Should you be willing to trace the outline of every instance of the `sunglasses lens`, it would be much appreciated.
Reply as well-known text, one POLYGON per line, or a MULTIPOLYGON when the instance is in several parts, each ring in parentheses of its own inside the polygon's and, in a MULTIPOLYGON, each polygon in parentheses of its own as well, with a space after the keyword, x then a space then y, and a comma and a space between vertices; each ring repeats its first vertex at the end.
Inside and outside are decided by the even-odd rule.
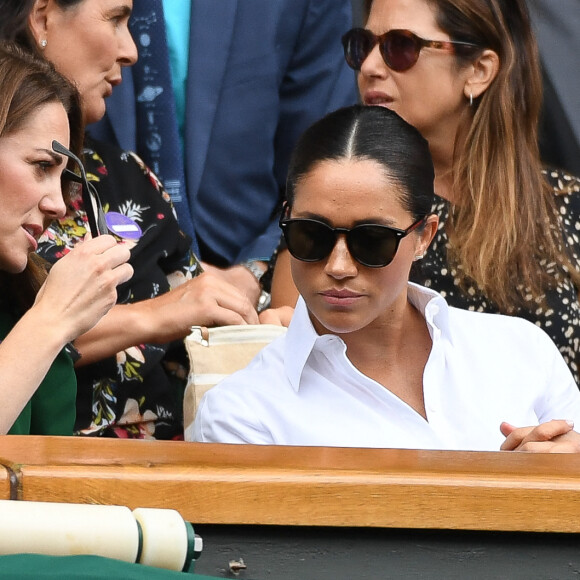
POLYGON ((348 65, 355 70, 360 70, 363 63, 370 53, 378 40, 380 41, 380 52, 386 64, 394 71, 401 72, 408 70, 417 62, 421 47, 417 38, 412 33, 402 30, 393 30, 377 38, 371 31, 361 28, 355 28, 346 33, 342 39, 345 57, 348 65))
POLYGON ((335 236, 331 229, 321 222, 306 220, 287 221, 283 225, 283 233, 290 253, 299 260, 312 262, 322 260, 330 254, 333 248, 335 241, 335 236))
POLYGON ((369 31, 360 28, 351 30, 344 35, 342 40, 343 44, 346 62, 351 68, 358 71, 361 67, 364 61, 368 56, 376 43, 374 35, 369 31))
POLYGON ((395 232, 382 226, 363 225, 355 228, 350 232, 347 238, 349 246, 349 250, 354 258, 362 264, 369 267, 383 267, 389 264, 393 259, 396 253, 398 245, 398 238, 395 232))
POLYGON ((401 31, 391 31, 386 34, 380 47, 382 56, 388 66, 393 70, 397 72, 402 72, 408 70, 417 62, 420 50, 415 37, 411 35, 408 35, 401 31))

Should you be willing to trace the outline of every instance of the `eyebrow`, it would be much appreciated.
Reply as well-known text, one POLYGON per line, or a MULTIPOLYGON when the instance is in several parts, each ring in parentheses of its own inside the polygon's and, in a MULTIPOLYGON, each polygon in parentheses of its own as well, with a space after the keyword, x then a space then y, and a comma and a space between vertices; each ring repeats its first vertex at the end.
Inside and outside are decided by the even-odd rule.
MULTIPOLYGON (((370 217, 363 219, 357 220, 353 222, 352 227, 355 227, 359 225, 369 224, 376 225, 382 225, 390 227, 397 227, 395 220, 387 217, 370 217)), ((327 217, 311 212, 305 211, 307 212, 300 212, 297 217, 316 220, 327 224, 333 227, 333 223, 327 217)))
POLYGON ((132 12, 132 8, 127 4, 121 6, 112 8, 109 14, 113 14, 124 17, 128 17, 130 16, 132 12))
POLYGON ((64 162, 64 158, 60 155, 53 151, 49 149, 41 148, 37 148, 37 152, 42 152, 48 154, 55 162, 56 163, 60 165, 64 162))

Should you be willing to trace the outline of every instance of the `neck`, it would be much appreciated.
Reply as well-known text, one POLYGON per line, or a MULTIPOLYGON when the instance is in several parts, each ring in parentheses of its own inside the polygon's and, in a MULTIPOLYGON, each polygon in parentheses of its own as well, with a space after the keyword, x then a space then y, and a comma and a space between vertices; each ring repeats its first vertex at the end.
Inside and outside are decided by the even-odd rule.
POLYGON ((414 349, 413 345, 417 340, 417 336, 424 336, 428 331, 424 318, 413 305, 406 300, 404 306, 398 309, 394 308, 390 311, 381 320, 358 331, 346 334, 341 336, 347 346, 347 355, 350 361, 362 372, 372 377, 373 369, 389 367, 395 368, 404 360, 412 357, 414 349))
POLYGON ((460 202, 460 193, 453 190, 455 159, 454 151, 461 149, 469 124, 467 115, 472 115, 468 107, 445 122, 440 123, 437 127, 431 130, 426 130, 423 135, 428 141, 435 172, 435 191, 437 195, 455 204, 460 202))
POLYGON ((382 385, 412 408, 427 420, 423 392, 423 376, 432 346, 431 338, 424 317, 408 302, 401 317, 394 317, 382 326, 364 329, 367 331, 364 336, 354 337, 343 337, 347 345, 347 357, 357 369, 371 379, 382 385))
POLYGON ((437 140, 430 140, 429 146, 433 162, 435 174, 435 193, 439 196, 447 200, 452 202, 456 201, 453 189, 453 169, 454 145, 448 141, 437 142, 437 140))

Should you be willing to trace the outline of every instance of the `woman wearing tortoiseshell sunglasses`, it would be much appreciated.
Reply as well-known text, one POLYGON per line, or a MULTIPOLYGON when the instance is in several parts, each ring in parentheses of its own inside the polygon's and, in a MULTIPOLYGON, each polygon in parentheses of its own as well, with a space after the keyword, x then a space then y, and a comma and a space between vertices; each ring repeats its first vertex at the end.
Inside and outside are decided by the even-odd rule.
MULTIPOLYGON (((442 292, 451 305, 478 311, 498 312, 527 318, 545 330, 557 345, 578 382, 580 378, 580 305, 577 298, 580 285, 580 180, 563 172, 543 169, 538 152, 537 131, 542 95, 539 61, 525 0, 366 0, 365 27, 347 32, 343 38, 346 60, 358 73, 359 91, 364 104, 384 106, 397 112, 428 140, 435 167, 435 203, 433 209, 440 217, 440 227, 426 257, 414 265, 410 279, 442 292)), ((280 304, 273 291, 273 305, 280 304)))

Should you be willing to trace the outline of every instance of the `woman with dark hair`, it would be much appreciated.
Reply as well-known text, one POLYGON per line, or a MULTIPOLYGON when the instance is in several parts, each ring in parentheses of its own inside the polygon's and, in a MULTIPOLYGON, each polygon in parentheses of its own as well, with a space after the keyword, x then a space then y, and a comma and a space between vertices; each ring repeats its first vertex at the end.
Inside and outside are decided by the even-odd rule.
POLYGON ((53 148, 53 140, 68 148, 71 133, 79 145, 78 97, 74 88, 47 63, 35 59, 11 46, 0 45, 0 167, 0 312, 0 433, 72 435, 75 418, 76 381, 71 357, 64 349, 68 343, 93 326, 116 303, 116 285, 129 279, 133 269, 126 263, 130 251, 109 235, 84 242, 47 274, 47 265, 34 254, 39 238, 49 221, 63 216, 66 210, 61 182, 67 159, 53 148))
POLYGON ((525 0, 366 0, 366 28, 350 30, 343 38, 346 60, 358 73, 358 84, 363 104, 390 108, 419 130, 428 142, 435 169, 435 201, 432 210, 440 216, 440 226, 428 254, 412 268, 410 279, 441 292, 451 305, 468 309, 522 316, 543 328, 555 342, 578 382, 580 378, 580 250, 578 224, 580 220, 580 180, 560 172, 543 170, 538 150, 538 121, 542 98, 540 65, 525 0))
POLYGON ((306 131, 297 146, 289 168, 286 209, 280 223, 291 258, 291 272, 300 296, 287 334, 264 349, 247 368, 227 378, 203 396, 194 424, 194 440, 205 442, 481 450, 580 451, 580 434, 573 430, 574 420, 580 425, 580 395, 568 367, 550 338, 537 326, 519 318, 471 312, 448 306, 444 298, 433 290, 409 282, 410 269, 424 255, 438 228, 438 217, 432 213, 434 172, 428 145, 419 132, 387 108, 358 106, 333 112, 306 131))

